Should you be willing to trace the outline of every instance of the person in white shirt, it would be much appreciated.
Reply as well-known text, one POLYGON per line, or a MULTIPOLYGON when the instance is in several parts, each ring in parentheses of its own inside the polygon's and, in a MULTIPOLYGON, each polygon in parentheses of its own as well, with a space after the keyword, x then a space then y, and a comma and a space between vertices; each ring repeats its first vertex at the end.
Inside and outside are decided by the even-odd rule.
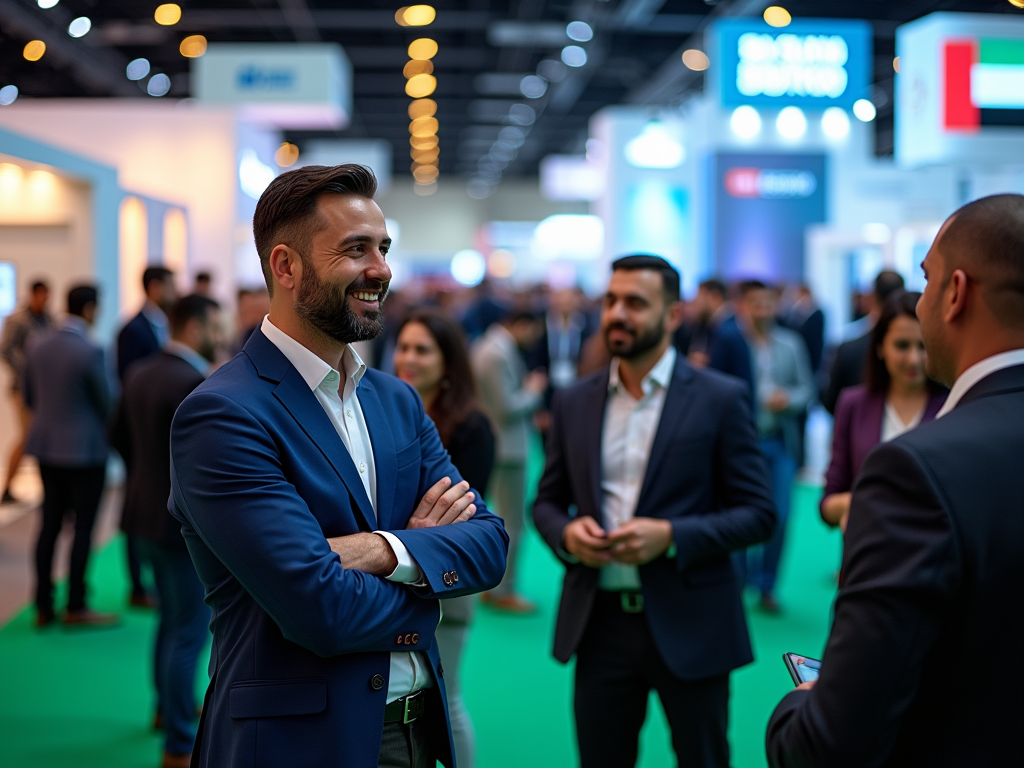
POLYGON ((770 538, 775 520, 771 492, 743 382, 715 371, 693 368, 672 346, 673 334, 683 319, 679 273, 660 256, 636 255, 617 260, 602 304, 601 330, 612 359, 610 366, 555 394, 545 468, 533 515, 539 533, 567 568, 555 636, 555 657, 565 663, 575 654, 575 718, 581 768, 629 768, 634 765, 650 692, 655 689, 663 705, 679 765, 716 768, 729 765, 727 734, 730 672, 753 660, 732 553, 770 538))

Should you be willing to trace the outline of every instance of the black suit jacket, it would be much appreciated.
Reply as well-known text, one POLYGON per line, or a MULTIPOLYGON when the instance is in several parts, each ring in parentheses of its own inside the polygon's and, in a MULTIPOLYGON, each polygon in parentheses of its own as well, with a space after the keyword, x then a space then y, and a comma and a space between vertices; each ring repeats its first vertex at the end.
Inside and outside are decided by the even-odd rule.
POLYGON ((123 382, 127 371, 131 364, 139 360, 154 354, 160 350, 159 342, 149 322, 141 311, 124 326, 118 336, 117 345, 117 366, 119 379, 123 382))
POLYGON ((864 377, 867 354, 871 343, 871 331, 863 335, 842 343, 836 349, 830 369, 828 383, 820 398, 822 403, 828 412, 834 415, 839 396, 843 389, 864 383, 864 377))
POLYGON ((113 431, 112 442, 124 459, 128 469, 122 527, 129 534, 157 542, 169 547, 186 548, 180 532, 180 524, 168 513, 168 501, 171 489, 170 472, 170 430, 173 417, 179 405, 204 379, 203 375, 181 357, 167 352, 161 352, 136 364, 128 371, 113 431))
POLYGON ((782 700, 769 723, 767 737, 768 761, 773 767, 916 766, 926 768, 1024 765, 1024 489, 1024 365, 995 372, 971 388, 952 412, 877 448, 869 455, 854 489, 843 563, 844 581, 836 602, 834 624, 823 658, 821 676, 813 691, 793 691, 782 700))
MULTIPOLYGON (((730 553, 769 539, 776 516, 743 382, 713 371, 694 369, 680 356, 669 387, 638 502, 638 515, 671 519, 677 551, 674 558, 661 557, 639 568, 646 614, 655 642, 666 664, 682 680, 698 680, 723 674, 753 660, 741 597, 730 553)), ((555 553, 562 557, 563 531, 573 516, 590 516, 601 522, 601 445, 608 380, 607 368, 556 394, 547 446, 547 461, 533 513, 537 529, 555 553)), ((554 654, 563 663, 574 654, 585 630, 598 587, 599 570, 565 561, 567 567, 556 630, 554 654)))

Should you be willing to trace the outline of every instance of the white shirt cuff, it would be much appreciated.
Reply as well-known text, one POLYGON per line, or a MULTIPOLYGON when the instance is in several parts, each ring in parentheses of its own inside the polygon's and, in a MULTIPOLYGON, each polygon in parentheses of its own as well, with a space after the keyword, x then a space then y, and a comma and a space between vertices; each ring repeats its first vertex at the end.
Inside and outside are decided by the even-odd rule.
POLYGON ((385 578, 391 581, 401 583, 418 585, 422 580, 422 572, 418 564, 398 537, 389 532, 377 530, 373 532, 381 536, 387 541, 396 557, 398 564, 392 573, 385 578))

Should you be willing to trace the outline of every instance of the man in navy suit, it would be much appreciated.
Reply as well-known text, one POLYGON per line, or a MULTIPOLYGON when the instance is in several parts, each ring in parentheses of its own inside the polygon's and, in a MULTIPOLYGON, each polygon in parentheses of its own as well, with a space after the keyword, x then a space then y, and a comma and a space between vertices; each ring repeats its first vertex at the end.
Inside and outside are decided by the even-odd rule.
MULTIPOLYGON (((144 269, 142 281, 146 299, 138 314, 125 324, 117 338, 117 370, 119 380, 124 383, 127 371, 135 363, 156 354, 166 345, 170 338, 167 313, 176 301, 176 291, 173 272, 165 267, 154 266, 144 269)), ((129 603, 135 607, 149 608, 154 607, 155 603, 146 589, 142 579, 137 538, 129 532, 126 536, 126 553, 130 578, 132 585, 129 603)))
POLYGON ((634 765, 650 689, 656 689, 664 707, 680 766, 728 766, 727 721, 730 671, 753 660, 739 586, 729 554, 770 538, 775 520, 772 499, 743 382, 719 373, 691 367, 672 345, 673 334, 683 319, 679 274, 668 262, 656 256, 636 255, 617 260, 603 303, 601 328, 612 359, 611 366, 556 394, 547 449, 547 462, 534 509, 535 526, 567 568, 556 630, 554 656, 564 663, 576 654, 575 711, 581 768, 627 768, 634 765))
POLYGON ((364 166, 344 165, 335 167, 311 166, 281 175, 263 192, 254 217, 254 236, 271 297, 271 312, 238 355, 197 388, 178 409, 171 432, 172 505, 213 612, 211 674, 192 764, 208 768, 288 765, 293 768, 398 766, 416 768, 453 763, 444 684, 434 633, 440 616, 439 601, 496 587, 504 573, 507 539, 500 521, 461 480, 413 388, 364 365, 350 343, 374 338, 382 329, 381 307, 392 275, 385 259, 390 243, 383 215, 372 199, 377 181, 364 166))

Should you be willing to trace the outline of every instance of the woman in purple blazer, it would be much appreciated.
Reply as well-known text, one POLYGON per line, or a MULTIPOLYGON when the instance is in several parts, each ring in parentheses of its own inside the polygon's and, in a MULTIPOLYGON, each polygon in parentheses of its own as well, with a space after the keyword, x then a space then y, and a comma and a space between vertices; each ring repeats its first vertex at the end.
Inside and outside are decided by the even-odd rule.
POLYGON ((845 529, 850 506, 851 491, 864 459, 877 444, 890 440, 924 422, 934 419, 949 392, 924 374, 926 357, 916 310, 919 293, 903 291, 890 297, 872 333, 871 345, 865 363, 865 385, 843 389, 838 401, 835 416, 831 464, 826 474, 825 492, 820 507, 821 516, 827 524, 845 529))

